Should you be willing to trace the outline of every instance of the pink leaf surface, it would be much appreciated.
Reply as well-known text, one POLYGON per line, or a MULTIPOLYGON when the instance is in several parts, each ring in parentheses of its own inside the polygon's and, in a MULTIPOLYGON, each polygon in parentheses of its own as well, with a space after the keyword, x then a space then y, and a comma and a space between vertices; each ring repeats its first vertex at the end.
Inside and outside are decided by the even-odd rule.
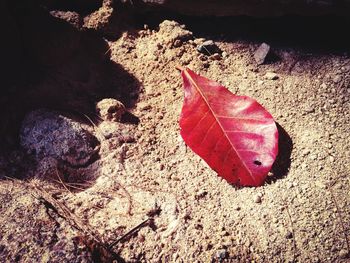
POLYGON ((230 183, 237 185, 248 186, 258 186, 262 185, 275 160, 278 150, 278 131, 273 118, 269 112, 255 100, 246 96, 238 96, 233 94, 223 86, 215 82, 196 74, 192 71, 188 69, 183 69, 181 73, 183 78, 183 82, 185 94, 180 120, 181 135, 187 145, 196 153, 207 162, 209 166, 230 183))

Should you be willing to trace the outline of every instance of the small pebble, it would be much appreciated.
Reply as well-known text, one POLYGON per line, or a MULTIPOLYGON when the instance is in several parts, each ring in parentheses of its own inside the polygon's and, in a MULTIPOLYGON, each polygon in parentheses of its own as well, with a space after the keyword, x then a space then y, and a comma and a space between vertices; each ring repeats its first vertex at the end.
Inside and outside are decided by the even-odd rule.
POLYGON ((305 109, 306 114, 307 113, 311 113, 315 112, 315 108, 311 106, 307 106, 305 109))
POLYGON ((220 54, 216 53, 215 53, 211 56, 210 57, 211 59, 216 60, 220 60, 221 58, 220 54))
POLYGON ((203 38, 197 38, 192 41, 197 45, 201 45, 204 41, 205 43, 205 39, 203 38))
POLYGON ((265 78, 271 80, 277 80, 279 77, 276 73, 272 72, 268 72, 265 74, 265 78))
POLYGON ((182 43, 179 39, 176 39, 174 42, 173 46, 176 47, 180 47, 182 43))
POLYGON ((291 239, 293 237, 293 233, 290 231, 288 231, 285 236, 287 239, 291 239))
POLYGON ((339 75, 337 75, 333 77, 333 82, 335 83, 339 83, 342 79, 343 78, 339 75))
POLYGON ((310 150, 306 149, 302 152, 303 157, 304 156, 305 156, 309 154, 310 152, 310 150))
POLYGON ((111 98, 105 98, 97 103, 96 106, 96 110, 100 117, 104 120, 116 121, 120 121, 120 120, 122 116, 126 111, 126 109, 124 105, 119 101, 115 99, 111 98))
POLYGON ((308 168, 308 167, 307 163, 303 163, 301 166, 302 169, 304 170, 308 168))
POLYGON ((344 72, 346 72, 350 71, 350 65, 346 65, 348 66, 344 66, 340 69, 344 72))
POLYGON ((143 102, 139 102, 137 106, 138 106, 140 110, 145 111, 146 111, 151 109, 151 105, 147 104, 149 103, 143 102))
POLYGON ((261 203, 262 199, 261 200, 261 195, 259 194, 254 197, 254 202, 257 203, 261 203))
POLYGON ((327 85, 324 83, 323 82, 320 86, 320 88, 325 89, 327 89, 327 85))
POLYGON ((227 258, 229 254, 228 254, 227 250, 223 249, 221 249, 217 251, 215 255, 216 259, 222 260, 227 258))
POLYGON ((329 161, 333 163, 335 160, 336 159, 332 156, 330 156, 329 159, 329 161))
POLYGON ((254 58, 257 64, 259 65, 264 64, 265 61, 270 51, 270 46, 268 44, 264 43, 262 43, 259 47, 254 54, 254 58))
POLYGON ((315 160, 319 157, 317 155, 313 154, 309 157, 313 160, 315 160))
POLYGON ((203 44, 198 45, 197 49, 198 51, 199 52, 206 55, 211 55, 215 53, 221 53, 221 51, 215 43, 211 40, 208 40, 202 43, 203 44))
POLYGON ((350 256, 347 250, 346 249, 342 249, 339 253, 339 257, 343 259, 345 259, 349 257, 350 256))

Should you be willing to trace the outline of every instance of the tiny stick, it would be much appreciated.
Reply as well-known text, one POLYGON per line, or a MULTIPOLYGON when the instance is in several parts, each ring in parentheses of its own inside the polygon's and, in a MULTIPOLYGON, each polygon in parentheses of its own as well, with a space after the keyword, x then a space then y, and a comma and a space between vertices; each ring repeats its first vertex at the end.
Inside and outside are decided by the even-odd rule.
POLYGON ((180 71, 182 71, 186 69, 179 65, 176 65, 175 68, 180 71))

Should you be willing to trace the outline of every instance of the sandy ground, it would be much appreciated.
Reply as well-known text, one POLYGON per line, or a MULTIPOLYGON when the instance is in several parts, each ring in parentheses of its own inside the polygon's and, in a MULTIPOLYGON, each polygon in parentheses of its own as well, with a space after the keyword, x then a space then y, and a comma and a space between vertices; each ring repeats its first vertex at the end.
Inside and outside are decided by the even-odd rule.
MULTIPOLYGON (((257 66, 252 55, 259 45, 248 41, 216 38, 215 42, 224 53, 219 57, 202 55, 195 49, 203 40, 173 21, 164 21, 156 29, 130 30, 116 40, 107 41, 110 51, 110 59, 139 81, 138 100, 128 110, 140 123, 95 121, 94 133, 101 143, 100 158, 87 167, 65 170, 69 178, 79 176, 80 185, 66 182, 66 189, 61 183, 46 179, 38 174, 24 181, 1 180, 0 258, 4 262, 29 262, 34 258, 43 262, 90 262, 97 257, 76 239, 80 236, 94 236, 97 241, 109 245, 118 240, 111 250, 119 255, 118 260, 128 262, 349 262, 350 196, 350 142, 349 138, 350 124, 350 59, 348 54, 332 55, 320 55, 289 48, 277 47, 273 49, 279 59, 265 65, 257 66), (260 187, 237 188, 224 181, 184 144, 179 133, 178 121, 183 99, 182 81, 176 65, 186 66, 200 74, 221 83, 234 93, 253 97, 271 113, 280 127, 280 154, 265 184, 260 187), (49 193, 51 204, 62 204, 71 212, 61 217, 41 199, 43 193, 49 193), (275 72, 279 78, 273 80, 266 77, 266 72, 275 72), (120 137, 120 133, 135 138, 125 143, 120 137), (82 222, 85 232, 75 228, 77 221, 82 222), (131 229, 145 222, 133 232, 125 236, 131 229), (103 136, 107 131, 112 134, 108 139, 103 136)), ((125 81, 125 90, 130 89, 125 81)), ((59 213, 63 208, 55 207, 59 213)))

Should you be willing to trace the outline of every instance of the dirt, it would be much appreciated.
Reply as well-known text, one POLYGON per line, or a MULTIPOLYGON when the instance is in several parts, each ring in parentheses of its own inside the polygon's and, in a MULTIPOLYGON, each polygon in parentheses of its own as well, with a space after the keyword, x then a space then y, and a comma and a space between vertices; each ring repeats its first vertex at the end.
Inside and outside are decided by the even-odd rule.
MULTIPOLYGON (((15 259, 21 262, 30 262, 29 258, 16 249, 19 244, 44 262, 60 262, 51 252, 54 244, 66 238, 73 247, 65 246, 61 253, 66 256, 61 262, 92 262, 91 252, 79 247, 74 238, 83 234, 74 227, 76 221, 70 219, 74 214, 90 231, 82 231, 85 236, 95 236, 98 242, 109 245, 118 242, 110 249, 118 255, 118 261, 137 262, 349 262, 350 196, 350 142, 348 138, 350 127, 350 58, 348 53, 317 53, 280 45, 271 46, 278 59, 257 67, 253 54, 260 44, 253 41, 215 36, 214 40, 223 53, 207 56, 197 52, 197 46, 210 38, 200 36, 174 21, 162 21, 158 28, 131 28, 115 40, 106 40, 110 51, 110 60, 139 83, 137 101, 126 106, 130 116, 122 121, 98 120, 97 113, 88 116, 101 143, 99 159, 87 167, 63 169, 45 179, 40 179, 40 174, 32 175, 36 164, 18 149, 9 156, 16 156, 17 161, 2 156, 1 206, 0 259, 10 262, 15 259), (223 84, 235 94, 251 96, 261 103, 274 117, 279 126, 280 140, 280 153, 266 183, 260 187, 237 188, 224 181, 184 144, 179 133, 178 121, 183 99, 182 81, 179 72, 174 68, 178 65, 185 66, 200 74, 223 84), (56 201, 67 207, 71 214, 56 221, 49 217, 56 212, 40 203, 36 188, 23 188, 22 184, 39 183, 56 201), (31 238, 41 240, 45 237, 28 237, 21 243, 21 233, 28 235, 28 225, 40 220, 58 224, 46 230, 54 236, 48 244, 32 243, 31 238), (12 181, 6 178, 17 164, 22 175, 28 173, 25 181, 17 181, 10 187, 12 181), (20 217, 17 207, 26 206, 25 217, 20 217), (13 217, 21 222, 11 224, 13 217), (30 211, 31 206, 40 211, 30 211), (267 77, 274 73, 274 78, 267 77)), ((118 81, 119 90, 135 91, 135 81, 118 81)), ((124 95, 116 99, 129 98, 124 95)))

